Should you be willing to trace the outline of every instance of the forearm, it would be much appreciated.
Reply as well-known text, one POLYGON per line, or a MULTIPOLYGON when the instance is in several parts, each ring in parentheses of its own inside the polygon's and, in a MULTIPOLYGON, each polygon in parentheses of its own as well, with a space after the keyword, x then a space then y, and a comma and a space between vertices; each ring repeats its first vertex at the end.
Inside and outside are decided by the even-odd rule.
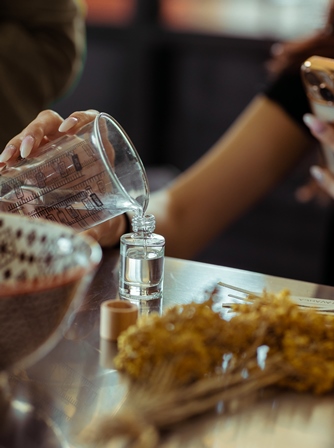
POLYGON ((159 200, 151 202, 150 211, 157 215, 157 232, 164 234, 166 238, 166 251, 168 255, 189 258, 206 246, 210 241, 237 219, 273 188, 294 165, 311 142, 304 131, 297 125, 276 105, 263 97, 255 100, 219 142, 192 167, 176 179, 169 189, 159 193, 159 200), (161 197, 164 201, 161 207, 161 197))

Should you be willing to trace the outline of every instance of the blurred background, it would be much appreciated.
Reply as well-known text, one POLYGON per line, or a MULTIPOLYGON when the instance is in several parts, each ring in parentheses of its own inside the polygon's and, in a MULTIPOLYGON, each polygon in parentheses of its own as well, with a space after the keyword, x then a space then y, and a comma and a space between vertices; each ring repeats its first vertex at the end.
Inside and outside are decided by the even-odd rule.
MULTIPOLYGON (((272 45, 276 42, 306 36, 323 24, 328 0, 86 0, 87 14, 87 51, 85 67, 81 77, 70 93, 52 107, 65 117, 75 110, 92 108, 109 113, 117 119, 126 130, 141 156, 147 169, 152 191, 162 186, 200 157, 223 133, 266 82, 265 63, 269 58, 272 45)), ((313 160, 309 156, 266 198, 198 256, 198 260, 270 274, 322 283, 325 237, 328 230, 330 209, 316 204, 300 204, 294 199, 295 189, 309 179, 308 170, 313 160)))

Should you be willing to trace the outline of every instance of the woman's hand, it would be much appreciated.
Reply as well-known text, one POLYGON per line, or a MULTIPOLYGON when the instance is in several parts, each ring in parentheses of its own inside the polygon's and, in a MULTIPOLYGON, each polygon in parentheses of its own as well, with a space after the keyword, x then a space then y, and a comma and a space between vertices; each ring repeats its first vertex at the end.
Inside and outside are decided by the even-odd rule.
MULTIPOLYGON (((46 143, 56 139, 65 134, 74 134, 84 125, 94 120, 99 111, 92 110, 82 111, 72 113, 69 117, 64 120, 57 112, 50 110, 45 110, 40 113, 22 132, 11 139, 0 156, 0 168, 13 163, 20 157, 25 158, 38 153, 38 149, 46 143)), ((122 215, 116 217, 83 232, 95 238, 102 246, 113 246, 119 243, 119 238, 126 230, 127 223, 125 217, 122 215)))
POLYGON ((121 236, 128 231, 127 227, 127 223, 126 219, 124 215, 120 215, 116 217, 108 220, 101 224, 95 226, 83 232, 85 234, 90 236, 96 240, 103 247, 112 247, 118 245, 121 236))
MULTIPOLYGON (((312 114, 306 114, 304 117, 304 122, 309 128, 312 134, 318 139, 320 143, 325 145, 331 149, 334 153, 334 125, 328 123, 324 121, 320 120, 312 114)), ((310 172, 312 176, 316 182, 321 188, 324 191, 332 198, 334 199, 334 175, 326 168, 318 166, 311 166, 310 172)))
POLYGON ((40 113, 22 132, 11 139, 8 143, 0 156, 0 168, 15 162, 19 156, 26 158, 31 155, 36 154, 42 145, 59 137, 65 134, 75 134, 81 127, 94 119, 99 112, 91 110, 76 112, 72 113, 69 117, 64 120, 57 112, 50 110, 45 110, 40 113))

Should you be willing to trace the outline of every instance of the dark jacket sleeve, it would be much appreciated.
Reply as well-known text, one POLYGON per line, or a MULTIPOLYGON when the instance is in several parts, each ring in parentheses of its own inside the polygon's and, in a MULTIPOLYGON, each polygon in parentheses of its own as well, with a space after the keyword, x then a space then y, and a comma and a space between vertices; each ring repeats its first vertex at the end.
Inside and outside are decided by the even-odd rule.
POLYGON ((0 152, 10 138, 19 132, 42 110, 46 108, 67 91, 79 75, 84 63, 85 45, 85 18, 83 9, 77 0, 2 0, 0 15, 0 152))

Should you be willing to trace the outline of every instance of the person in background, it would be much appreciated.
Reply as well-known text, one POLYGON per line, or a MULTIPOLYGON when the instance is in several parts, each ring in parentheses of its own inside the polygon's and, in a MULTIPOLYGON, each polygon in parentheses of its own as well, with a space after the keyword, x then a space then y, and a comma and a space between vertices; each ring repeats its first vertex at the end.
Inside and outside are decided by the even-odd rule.
MULTIPOLYGON (((211 149, 193 165, 164 188, 152 195, 148 211, 154 214, 157 222, 156 231, 166 237, 166 255, 184 258, 191 258, 227 227, 241 216, 276 185, 298 162, 305 151, 314 149, 316 140, 314 136, 322 141, 328 137, 334 140, 334 130, 328 125, 321 123, 312 116, 300 76, 300 67, 303 61, 314 54, 334 58, 334 2, 330 3, 326 26, 306 40, 284 44, 275 47, 276 53, 268 66, 272 77, 266 89, 256 96, 231 127, 211 149)), ((74 112, 65 120, 52 110, 45 110, 20 133, 10 140, 0 159, 2 166, 9 159, 15 160, 20 154, 24 157, 35 153, 44 142, 57 137, 64 133, 72 134, 96 116, 97 112, 93 110, 74 112)), ((105 246, 118 244, 120 235, 127 230, 127 221, 123 215, 86 231, 105 246)), ((334 190, 334 182, 327 171, 323 171, 318 167, 313 167, 310 172, 319 180, 321 176, 333 186, 328 191, 332 194, 334 190)))
POLYGON ((85 38, 85 17, 84 4, 77 0, 3 0, 1 4, 0 17, 0 147, 4 147, 7 141, 24 127, 42 110, 48 107, 58 98, 66 93, 78 77, 83 67, 86 43, 85 38))

